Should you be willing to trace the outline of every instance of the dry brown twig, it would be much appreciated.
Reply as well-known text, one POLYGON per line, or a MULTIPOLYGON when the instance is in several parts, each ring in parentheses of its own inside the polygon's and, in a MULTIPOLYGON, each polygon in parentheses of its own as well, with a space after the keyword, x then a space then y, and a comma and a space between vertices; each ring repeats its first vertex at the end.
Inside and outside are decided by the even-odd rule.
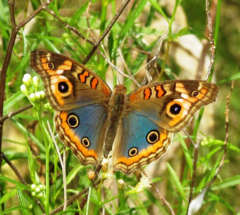
MULTIPOLYGON (((163 202, 164 206, 165 204, 166 206, 169 210, 171 213, 171 215, 175 215, 175 214, 171 206, 167 200, 161 195, 159 190, 152 181, 150 184, 156 192, 158 196, 158 199, 163 202)), ((146 173, 142 168, 141 171, 146 177, 148 177, 146 173)))

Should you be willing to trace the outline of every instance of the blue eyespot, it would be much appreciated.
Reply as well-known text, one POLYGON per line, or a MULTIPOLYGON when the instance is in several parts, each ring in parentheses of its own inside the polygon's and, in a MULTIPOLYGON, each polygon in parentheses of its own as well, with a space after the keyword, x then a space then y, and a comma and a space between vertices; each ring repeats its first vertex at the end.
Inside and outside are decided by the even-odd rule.
POLYGON ((159 132, 157 130, 153 130, 148 133, 146 138, 148 143, 151 144, 152 144, 156 143, 159 139, 159 132))
POLYGON ((78 116, 72 113, 71 112, 68 116, 67 121, 68 125, 72 128, 76 128, 80 123, 78 116))
POLYGON ((130 157, 136 156, 138 153, 138 149, 135 147, 131 147, 133 148, 129 149, 128 154, 130 157))
POLYGON ((91 143, 89 139, 86 137, 82 138, 82 141, 81 141, 84 147, 88 148, 89 146, 90 148, 91 143))

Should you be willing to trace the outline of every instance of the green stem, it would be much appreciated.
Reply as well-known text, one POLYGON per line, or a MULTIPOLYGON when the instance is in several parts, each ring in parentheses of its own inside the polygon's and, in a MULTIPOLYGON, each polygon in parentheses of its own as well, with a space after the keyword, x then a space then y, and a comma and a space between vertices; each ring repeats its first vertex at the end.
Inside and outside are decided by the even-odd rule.
POLYGON ((168 32, 169 30, 168 36, 167 47, 165 56, 162 66, 159 79, 161 79, 161 77, 163 74, 165 66, 169 53, 170 48, 170 44, 172 40, 172 26, 175 16, 177 8, 180 2, 180 0, 176 0, 175 3, 175 4, 173 12, 171 19, 169 23, 169 27, 168 32))
POLYGON ((39 121, 42 132, 45 145, 46 161, 45 179, 46 192, 45 201, 45 214, 48 215, 49 215, 49 199, 50 195, 49 176, 49 151, 50 149, 48 141, 45 130, 45 127, 43 123, 41 115, 39 110, 37 110, 37 114, 39 121))

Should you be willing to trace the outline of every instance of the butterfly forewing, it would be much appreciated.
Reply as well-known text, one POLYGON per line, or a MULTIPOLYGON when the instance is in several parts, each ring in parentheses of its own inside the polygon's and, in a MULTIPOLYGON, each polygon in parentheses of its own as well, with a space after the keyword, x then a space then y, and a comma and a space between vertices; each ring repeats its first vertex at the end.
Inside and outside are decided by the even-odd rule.
POLYGON ((46 94, 51 105, 57 110, 65 110, 74 109, 82 106, 89 105, 97 103, 108 103, 109 95, 111 94, 111 90, 105 82, 93 72, 89 69, 83 65, 63 55, 48 51, 44 50, 36 50, 31 53, 31 59, 30 64, 32 68, 36 70, 43 80, 46 91, 46 94))

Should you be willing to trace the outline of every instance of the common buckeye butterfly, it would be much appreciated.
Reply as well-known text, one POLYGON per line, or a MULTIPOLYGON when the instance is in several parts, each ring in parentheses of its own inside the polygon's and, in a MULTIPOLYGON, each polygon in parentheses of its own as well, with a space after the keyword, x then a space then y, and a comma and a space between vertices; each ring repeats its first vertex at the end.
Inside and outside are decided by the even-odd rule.
POLYGON ((113 147, 113 166, 115 170, 120 170, 127 174, 157 159, 165 153, 172 140, 173 133, 178 132, 184 128, 196 112, 203 106, 215 101, 218 93, 218 88, 215 84, 200 80, 180 80, 159 82, 146 85, 139 88, 127 95, 126 88, 122 85, 115 86, 113 92, 109 87, 99 76, 82 64, 65 56, 50 51, 38 49, 31 53, 31 67, 36 70, 43 80, 48 100, 52 106, 56 110, 55 117, 55 125, 60 138, 74 153, 83 165, 89 164, 96 165, 100 162, 103 154, 106 158, 113 147))

